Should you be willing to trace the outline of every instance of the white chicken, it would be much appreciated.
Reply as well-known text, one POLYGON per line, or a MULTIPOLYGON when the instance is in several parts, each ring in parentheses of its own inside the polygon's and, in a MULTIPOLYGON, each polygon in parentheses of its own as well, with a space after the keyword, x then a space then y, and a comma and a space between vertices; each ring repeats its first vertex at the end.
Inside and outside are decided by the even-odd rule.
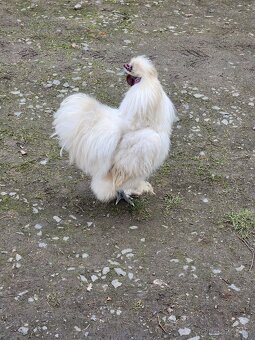
POLYGON ((91 96, 80 93, 71 95, 64 100, 55 114, 53 125, 61 147, 69 153, 70 163, 75 165, 92 178, 91 189, 99 201, 106 202, 116 198, 116 205, 121 198, 132 204, 132 195, 140 195, 146 192, 154 194, 153 188, 150 183, 146 181, 149 177, 163 162, 167 157, 170 146, 170 137, 173 123, 176 119, 174 106, 164 91, 158 79, 157 72, 151 61, 142 55, 131 59, 130 63, 123 66, 127 74, 127 81, 130 86, 118 110, 102 104, 91 96))

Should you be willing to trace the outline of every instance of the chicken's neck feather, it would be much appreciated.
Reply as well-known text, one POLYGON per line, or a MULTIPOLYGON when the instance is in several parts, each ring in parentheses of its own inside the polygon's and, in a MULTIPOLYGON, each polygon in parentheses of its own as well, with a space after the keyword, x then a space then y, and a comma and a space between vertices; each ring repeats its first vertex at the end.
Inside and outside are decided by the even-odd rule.
POLYGON ((149 127, 153 129, 158 130, 162 128, 164 117, 164 96, 164 92, 158 79, 156 79, 149 82, 145 80, 141 80, 138 84, 132 86, 126 94, 119 108, 122 116, 129 124, 132 129, 137 129, 149 127))

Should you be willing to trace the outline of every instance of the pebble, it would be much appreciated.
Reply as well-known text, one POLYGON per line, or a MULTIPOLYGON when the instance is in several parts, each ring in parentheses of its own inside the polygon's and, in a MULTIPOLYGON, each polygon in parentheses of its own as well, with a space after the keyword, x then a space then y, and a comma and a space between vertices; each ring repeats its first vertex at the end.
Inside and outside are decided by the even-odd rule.
POLYGON ((136 229, 138 229, 138 226, 130 226, 129 228, 133 230, 136 229))
POLYGON ((180 328, 178 331, 181 337, 182 336, 189 335, 191 333, 191 329, 187 328, 180 328))
POLYGON ((18 331, 20 333, 23 335, 27 335, 28 333, 29 328, 24 326, 23 326, 19 328, 18 331))
POLYGON ((194 94, 195 99, 196 98, 201 98, 205 96, 202 94, 196 93, 198 94, 194 94))
POLYGON ((94 281, 98 280, 98 276, 94 275, 92 275, 91 278, 92 282, 96 282, 94 281))
POLYGON ((238 271, 239 272, 243 270, 245 267, 244 265, 240 265, 239 267, 235 268, 237 272, 238 271))
POLYGON ((200 336, 194 336, 196 337, 189 338, 186 340, 200 340, 200 336))
POLYGON ((53 218, 58 224, 61 220, 61 218, 57 216, 53 216, 53 218))
POLYGON ((229 123, 227 119, 223 119, 222 122, 222 124, 226 125, 230 124, 229 123))
POLYGON ((102 274, 105 275, 106 275, 110 272, 110 268, 108 267, 104 267, 102 270, 102 274))
POLYGON ((21 255, 17 254, 16 255, 15 257, 16 261, 20 261, 22 259, 21 255))
POLYGON ((233 284, 232 284, 228 286, 230 287, 228 288, 232 288, 231 289, 236 291, 239 292, 240 290, 240 288, 239 288, 233 284))
POLYGON ((114 288, 117 288, 121 286, 123 284, 117 280, 119 279, 114 279, 116 280, 112 280, 111 284, 112 284, 114 288))
POLYGON ((243 331, 239 331, 239 332, 242 336, 244 339, 248 339, 249 334, 248 333, 246 330, 241 330, 243 331))
POLYGON ((47 244, 43 242, 39 242, 38 244, 39 248, 47 248, 47 244))
POLYGON ((125 249, 121 251, 122 255, 124 255, 128 253, 131 253, 132 251, 132 249, 130 248, 126 248, 128 249, 125 249))
POLYGON ((220 269, 212 269, 212 271, 214 274, 218 274, 222 272, 221 271, 220 269))
POLYGON ((120 268, 114 268, 114 271, 120 276, 126 276, 126 272, 120 268))
POLYGON ((41 224, 37 224, 33 227, 38 230, 42 229, 43 226, 41 224))
POLYGON ((80 275, 80 279, 82 282, 86 282, 87 283, 88 282, 85 276, 84 275, 80 275))
POLYGON ((238 319, 241 324, 244 325, 248 323, 249 322, 249 318, 245 317, 239 317, 238 319))

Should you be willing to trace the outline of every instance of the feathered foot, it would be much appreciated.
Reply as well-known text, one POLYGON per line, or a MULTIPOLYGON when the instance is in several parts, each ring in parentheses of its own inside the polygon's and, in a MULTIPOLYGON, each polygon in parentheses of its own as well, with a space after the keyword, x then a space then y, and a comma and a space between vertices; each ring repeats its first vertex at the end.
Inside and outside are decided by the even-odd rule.
POLYGON ((129 204, 133 206, 134 206, 134 202, 133 204, 132 199, 129 195, 125 195, 127 194, 122 190, 118 190, 117 193, 116 204, 115 202, 116 206, 119 202, 119 201, 123 199, 124 200, 129 204))

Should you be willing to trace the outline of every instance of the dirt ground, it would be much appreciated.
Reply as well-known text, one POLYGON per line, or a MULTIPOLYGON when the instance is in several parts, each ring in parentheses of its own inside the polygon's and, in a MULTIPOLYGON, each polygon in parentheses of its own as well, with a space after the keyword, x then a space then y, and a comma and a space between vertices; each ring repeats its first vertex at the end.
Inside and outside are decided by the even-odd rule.
POLYGON ((255 190, 255 119, 254 110, 255 100, 254 71, 255 41, 254 1, 218 0, 174 0, 51 1, 45 0, 23 1, 8 0, 0 3, 0 130, 1 179, 0 184, 0 339, 126 339, 220 339, 255 339, 254 240, 254 219, 237 225, 232 221, 242 217, 242 213, 254 214, 255 190), (135 200, 134 209, 122 203, 118 206, 97 202, 89 188, 89 179, 68 163, 67 154, 60 158, 57 140, 51 139, 53 114, 65 96, 78 91, 93 94, 104 103, 117 107, 128 86, 120 72, 123 64, 140 53, 150 56, 157 67, 161 82, 175 104, 180 120, 174 127, 170 157, 151 180, 157 196, 145 196, 135 200))

